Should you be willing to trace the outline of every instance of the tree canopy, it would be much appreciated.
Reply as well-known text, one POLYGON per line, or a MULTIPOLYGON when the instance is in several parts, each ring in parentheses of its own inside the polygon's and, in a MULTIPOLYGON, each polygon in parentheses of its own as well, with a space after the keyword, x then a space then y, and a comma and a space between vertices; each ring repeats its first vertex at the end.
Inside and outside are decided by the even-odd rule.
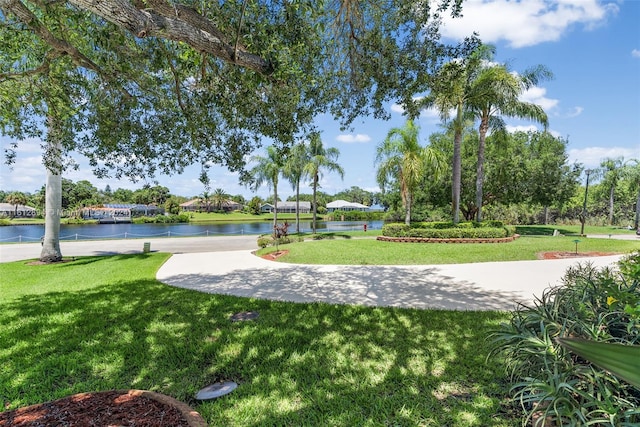
POLYGON ((45 2, 37 0, 0 0, 0 113, 0 131, 18 140, 28 136, 43 137, 46 116, 57 116, 64 153, 74 149, 87 156, 100 176, 115 171, 115 175, 137 178, 181 171, 186 166, 197 162, 225 164, 232 170, 243 170, 246 156, 261 144, 262 137, 286 146, 311 129, 314 116, 329 111, 346 125, 358 115, 370 112, 384 117, 386 101, 408 99, 426 86, 426 74, 456 49, 441 45, 438 34, 439 16, 444 13, 459 14, 462 0, 419 1, 377 0, 371 2, 303 0, 281 2, 263 1, 230 1, 212 4, 187 0, 176 1, 80 0, 45 2))

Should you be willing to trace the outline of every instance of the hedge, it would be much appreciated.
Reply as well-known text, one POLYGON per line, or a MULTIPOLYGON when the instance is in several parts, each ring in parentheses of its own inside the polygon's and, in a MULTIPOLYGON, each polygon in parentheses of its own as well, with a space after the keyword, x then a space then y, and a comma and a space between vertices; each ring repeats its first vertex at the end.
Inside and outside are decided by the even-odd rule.
POLYGON ((489 221, 486 223, 481 223, 469 222, 461 223, 456 226, 452 223, 447 222, 417 223, 409 225, 398 223, 387 224, 382 227, 382 235, 388 237, 402 237, 421 238, 444 239, 488 239, 509 237, 515 235, 515 227, 511 226, 505 226, 499 221, 489 221))

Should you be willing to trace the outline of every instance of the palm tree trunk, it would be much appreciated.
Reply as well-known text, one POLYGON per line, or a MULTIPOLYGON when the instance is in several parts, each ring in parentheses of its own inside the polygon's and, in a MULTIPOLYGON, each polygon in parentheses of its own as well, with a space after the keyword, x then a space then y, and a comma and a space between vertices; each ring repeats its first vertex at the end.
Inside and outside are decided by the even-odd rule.
POLYGON ((477 209, 476 214, 476 221, 481 223, 482 219, 483 189, 484 173, 485 151, 485 142, 488 129, 488 117, 483 117, 480 124, 479 133, 479 137, 477 165, 476 190, 476 205, 477 209))
POLYGON ((49 154, 54 156, 51 162, 53 164, 46 168, 47 172, 46 178, 45 197, 45 231, 42 243, 42 248, 39 260, 46 263, 58 262, 62 260, 62 256, 59 239, 60 237, 60 222, 62 207, 62 177, 59 169, 62 162, 61 155, 61 144, 55 140, 52 118, 49 118, 49 139, 48 144, 54 144, 48 150, 49 154))
POLYGON ((296 183, 296 233, 300 233, 300 229, 299 225, 300 221, 299 208, 299 198, 300 180, 298 179, 296 183))
POLYGON ((274 182, 274 213, 273 230, 274 238, 278 237, 276 232, 277 222, 277 210, 278 212, 277 203, 278 198, 277 193, 277 182, 274 182))
POLYGON ((462 120, 462 106, 460 103, 457 108, 457 113, 454 135, 453 163, 452 168, 453 172, 452 183, 452 200, 453 222, 456 225, 459 221, 459 212, 461 188, 461 149, 463 125, 462 120))
POLYGON ((316 227, 317 205, 317 188, 318 180, 319 178, 317 173, 314 174, 313 183, 313 210, 312 229, 312 233, 316 235, 316 227))
POLYGON ((636 204, 635 220, 634 225, 634 229, 637 230, 640 226, 640 191, 639 189, 636 204))
POLYGON ((408 227, 410 225, 411 219, 412 196, 411 193, 407 193, 406 196, 406 206, 405 223, 408 227))

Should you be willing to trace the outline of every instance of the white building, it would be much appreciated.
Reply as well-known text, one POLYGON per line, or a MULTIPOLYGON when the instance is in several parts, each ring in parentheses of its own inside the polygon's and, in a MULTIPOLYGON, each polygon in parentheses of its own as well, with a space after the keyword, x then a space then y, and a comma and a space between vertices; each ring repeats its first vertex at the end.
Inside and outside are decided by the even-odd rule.
POLYGON ((365 205, 359 203, 349 202, 342 200, 337 200, 327 204, 327 212, 342 211, 368 211, 369 207, 365 205))

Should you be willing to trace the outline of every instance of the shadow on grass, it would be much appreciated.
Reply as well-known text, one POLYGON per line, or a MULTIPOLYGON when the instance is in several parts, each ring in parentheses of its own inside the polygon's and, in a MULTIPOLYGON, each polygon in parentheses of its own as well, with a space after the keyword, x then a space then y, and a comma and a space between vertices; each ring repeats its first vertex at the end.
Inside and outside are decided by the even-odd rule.
POLYGON ((500 401, 505 391, 501 368, 496 360, 486 360, 488 352, 487 333, 507 318, 498 312, 455 312, 331 305, 322 303, 298 304, 206 294, 170 287, 151 279, 122 282, 78 292, 60 292, 20 297, 0 306, 0 367, 0 402, 5 409, 37 403, 79 392, 124 388, 148 389, 167 394, 189 403, 213 425, 357 425, 372 424, 417 425, 513 425, 515 420, 501 417, 500 401), (192 399, 198 389, 219 380, 233 380, 241 385, 233 394, 212 402, 197 402, 192 399), (257 321, 231 323, 228 317, 244 309, 261 313, 257 321))

